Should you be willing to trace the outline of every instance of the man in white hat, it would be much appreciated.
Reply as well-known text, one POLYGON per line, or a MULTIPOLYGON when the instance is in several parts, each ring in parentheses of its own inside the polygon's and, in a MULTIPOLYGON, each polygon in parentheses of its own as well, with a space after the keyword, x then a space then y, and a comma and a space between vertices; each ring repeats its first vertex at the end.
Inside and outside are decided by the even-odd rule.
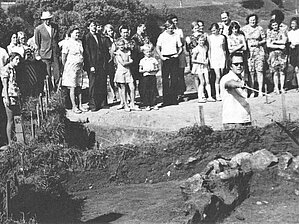
POLYGON ((49 11, 43 11, 42 14, 41 19, 43 22, 42 24, 36 27, 34 37, 35 35, 35 41, 37 48, 37 54, 36 59, 41 60, 45 63, 47 68, 48 78, 51 78, 52 84, 52 89, 56 89, 58 85, 60 76, 59 68, 59 64, 58 57, 59 59, 59 54, 58 39, 59 41, 58 32, 58 26, 50 22, 53 16, 49 11))

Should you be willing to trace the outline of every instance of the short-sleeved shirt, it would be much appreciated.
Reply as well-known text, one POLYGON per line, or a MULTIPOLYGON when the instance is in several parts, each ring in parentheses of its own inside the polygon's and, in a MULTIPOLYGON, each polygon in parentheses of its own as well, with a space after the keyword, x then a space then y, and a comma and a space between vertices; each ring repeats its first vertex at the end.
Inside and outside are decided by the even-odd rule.
POLYGON ((158 69, 158 65, 159 65, 157 60, 153 57, 145 57, 140 60, 139 66, 143 68, 143 70, 150 71, 152 72, 144 72, 143 75, 145 76, 152 75, 156 75, 158 69))
MULTIPOLYGON (((16 70, 9 65, 11 64, 8 64, 2 68, 0 74, 2 83, 3 81, 6 77, 8 81, 7 84, 8 96, 11 97, 18 97, 20 93, 19 87, 18 87, 16 79, 16 70)), ((2 97, 6 96, 6 92, 5 94, 4 89, 3 87, 2 93, 2 97)))
POLYGON ((2 69, 6 63, 7 60, 9 56, 8 55, 7 51, 3 48, 0 47, 0 69, 2 69))
POLYGON ((297 30, 291 30, 287 33, 288 37, 288 41, 293 45, 299 45, 299 29, 295 29, 297 30))
POLYGON ((157 46, 161 47, 161 52, 162 56, 173 55, 178 53, 178 48, 183 46, 179 36, 177 34, 173 33, 174 34, 169 34, 165 31, 159 35, 157 42, 157 46))
POLYGON ((234 72, 230 71, 230 72, 222 77, 220 81, 220 88, 222 99, 223 105, 222 120, 223 124, 244 123, 252 122, 251 121, 251 116, 249 103, 248 103, 246 99, 247 95, 247 91, 241 88, 231 88, 229 89, 225 88, 225 84, 229 81, 232 80, 237 81, 241 81, 241 80, 234 72))

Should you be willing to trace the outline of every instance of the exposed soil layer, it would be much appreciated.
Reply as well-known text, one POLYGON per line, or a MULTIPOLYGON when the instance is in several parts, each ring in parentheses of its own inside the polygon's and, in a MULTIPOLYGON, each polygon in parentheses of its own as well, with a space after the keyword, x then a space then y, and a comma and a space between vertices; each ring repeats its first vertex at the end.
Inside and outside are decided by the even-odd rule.
MULTIPOLYGON (((262 128, 258 127, 250 127, 245 129, 222 131, 215 131, 206 126, 202 127, 196 126, 180 129, 179 133, 162 135, 148 143, 119 145, 108 147, 103 152, 106 156, 100 168, 88 170, 83 172, 74 172, 69 178, 66 184, 69 191, 80 197, 87 197, 83 213, 82 220, 87 221, 95 220, 102 224, 104 214, 117 213, 119 217, 113 216, 110 223, 183 223, 184 219, 184 205, 179 186, 182 180, 201 172, 210 161, 220 157, 229 158, 240 152, 253 152, 264 148, 278 156, 285 152, 290 152, 295 156, 299 154, 298 147, 282 129, 273 123, 262 128)), ((256 200, 268 201, 266 210, 285 196, 290 200, 294 202, 285 215, 289 216, 288 220, 292 221, 296 220, 295 202, 299 201, 298 197, 293 194, 298 184, 292 180, 287 182, 277 175, 275 167, 267 171, 254 174, 250 183, 250 196, 225 222, 229 223, 246 219, 252 221, 256 215, 244 210, 243 206, 251 207, 256 210, 256 200)), ((293 136, 298 139, 299 135, 299 124, 294 123, 283 123, 293 136)), ((267 216, 263 216, 256 214, 263 220, 267 216)), ((264 210, 266 204, 262 204, 264 210)))

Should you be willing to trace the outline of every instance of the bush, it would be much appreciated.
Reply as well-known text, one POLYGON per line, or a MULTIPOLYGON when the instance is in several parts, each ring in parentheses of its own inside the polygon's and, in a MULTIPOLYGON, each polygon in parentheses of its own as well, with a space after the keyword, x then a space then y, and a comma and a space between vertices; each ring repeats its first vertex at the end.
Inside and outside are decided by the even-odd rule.
POLYGON ((283 8, 283 1, 281 0, 272 0, 272 2, 276 4, 279 8, 283 8))
POLYGON ((243 0, 242 3, 241 3, 244 8, 251 9, 259 9, 264 6, 264 1, 262 0, 243 0))

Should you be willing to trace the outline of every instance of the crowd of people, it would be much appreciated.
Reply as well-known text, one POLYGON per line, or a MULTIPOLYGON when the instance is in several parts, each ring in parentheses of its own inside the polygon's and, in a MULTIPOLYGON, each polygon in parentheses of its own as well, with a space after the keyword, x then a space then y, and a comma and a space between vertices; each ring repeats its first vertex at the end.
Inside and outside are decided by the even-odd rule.
MULTIPOLYGON (((7 132, 11 133, 12 116, 15 112, 19 94, 19 89, 24 83, 18 81, 18 63, 23 59, 35 61, 26 67, 25 71, 35 71, 35 75, 28 76, 32 83, 46 79, 50 89, 54 91, 63 87, 68 89, 73 113, 79 114, 88 111, 92 112, 109 108, 107 97, 107 82, 113 96, 113 102, 121 101, 116 109, 127 111, 139 111, 143 108, 147 111, 159 109, 156 99, 158 95, 156 75, 161 69, 163 106, 175 105, 179 103, 186 90, 184 75, 185 69, 188 63, 198 89, 198 103, 221 101, 226 104, 228 95, 241 97, 245 102, 247 97, 255 97, 255 92, 247 91, 246 86, 257 89, 258 97, 263 96, 263 92, 268 92, 269 88, 265 79, 265 70, 269 69, 274 85, 274 94, 285 93, 285 71, 287 66, 292 65, 298 82, 299 78, 299 40, 298 17, 291 18, 290 27, 283 23, 285 15, 279 10, 272 10, 268 29, 264 30, 258 23, 258 15, 254 14, 247 15, 246 25, 242 27, 239 22, 230 20, 229 12, 223 11, 220 16, 221 22, 212 23, 209 28, 210 33, 205 32, 203 20, 197 20, 191 23, 192 35, 185 37, 178 25, 178 17, 173 14, 169 15, 155 44, 151 42, 146 30, 146 24, 142 22, 136 27, 136 33, 132 36, 130 27, 125 24, 115 29, 112 24, 101 25, 94 21, 90 21, 88 25, 88 32, 83 35, 83 30, 74 26, 70 27, 63 40, 59 41, 58 26, 51 22, 53 15, 47 11, 43 12, 41 16, 42 24, 35 28, 34 36, 27 41, 25 33, 21 31, 11 36, 11 43, 7 46, 7 50, 0 48, 0 57, 1 77, 3 88, 2 95, 8 119, 7 132), (86 74, 89 82, 88 107, 82 103, 82 93, 83 78, 86 74), (138 105, 135 101, 137 91, 141 99, 138 105), (242 88, 234 93, 227 90, 242 88), (228 79, 229 75, 234 81, 228 79), (236 76, 231 74, 232 70, 236 76)), ((240 119, 235 121, 230 119, 228 123, 251 123, 247 116, 251 110, 246 106, 246 121, 240 119)), ((32 90, 43 91, 42 88, 28 88, 32 90)), ((236 103, 231 98, 229 107, 236 103)), ((225 121, 228 115, 223 115, 225 121)), ((10 134, 7 140, 11 141, 10 134)))

